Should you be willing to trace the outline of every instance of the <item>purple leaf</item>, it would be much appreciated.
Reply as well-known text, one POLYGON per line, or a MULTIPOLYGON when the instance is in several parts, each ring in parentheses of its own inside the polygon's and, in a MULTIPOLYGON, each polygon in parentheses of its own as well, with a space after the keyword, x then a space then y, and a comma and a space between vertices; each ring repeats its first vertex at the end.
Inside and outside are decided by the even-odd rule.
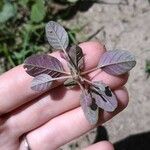
POLYGON ((69 41, 68 35, 64 28, 59 24, 53 21, 49 21, 46 26, 45 31, 46 29, 46 36, 50 45, 55 49, 66 49, 68 47, 69 41))
POLYGON ((56 58, 45 54, 41 54, 43 55, 33 55, 27 58, 24 63, 24 68, 28 69, 25 71, 30 75, 34 77, 39 75, 42 74, 47 74, 51 76, 52 77, 57 77, 61 75, 61 74, 65 72, 64 71, 62 63, 56 58))
POLYGON ((60 57, 65 60, 67 60, 66 56, 65 56, 64 52, 60 51, 60 57))
POLYGON ((132 69, 135 65, 136 63, 135 58, 130 52, 121 50, 114 50, 116 51, 112 50, 114 51, 108 51, 104 53, 100 59, 100 61, 98 65, 98 67, 99 67, 104 71, 109 74, 114 75, 120 75, 126 73, 132 69))
POLYGON ((112 112, 113 111, 117 108, 118 104, 116 97, 114 94, 107 85, 100 83, 98 85, 98 82, 96 85, 93 86, 95 87, 91 87, 92 95, 93 99, 94 98, 97 105, 99 107, 108 112, 112 112), (102 87, 103 85, 105 90, 103 91, 102 89, 101 91, 102 87))
POLYGON ((50 88, 52 84, 52 80, 51 82, 52 78, 52 77, 46 74, 41 74, 37 76, 32 80, 31 89, 37 91, 45 91, 49 89, 50 89, 50 88))
POLYGON ((85 116, 88 121, 91 125, 95 125, 98 121, 99 117, 99 110, 97 106, 93 101, 92 103, 92 98, 90 94, 86 92, 84 92, 83 94, 82 92, 81 98, 81 102, 80 100, 81 106, 82 108, 85 116))
POLYGON ((85 106, 90 106, 92 103, 92 98, 90 93, 86 90, 82 93, 81 98, 82 96, 83 100, 82 102, 84 102, 85 106))
POLYGON ((96 91, 101 93, 105 92, 105 88, 107 85, 101 81, 93 81, 93 85, 95 85, 90 88, 93 88, 95 91, 98 87, 98 91, 96 91))
POLYGON ((84 55, 81 48, 79 46, 75 45, 73 46, 70 48, 69 48, 67 52, 70 59, 70 62, 73 67, 74 65, 74 68, 78 70, 82 70, 84 67, 84 55))

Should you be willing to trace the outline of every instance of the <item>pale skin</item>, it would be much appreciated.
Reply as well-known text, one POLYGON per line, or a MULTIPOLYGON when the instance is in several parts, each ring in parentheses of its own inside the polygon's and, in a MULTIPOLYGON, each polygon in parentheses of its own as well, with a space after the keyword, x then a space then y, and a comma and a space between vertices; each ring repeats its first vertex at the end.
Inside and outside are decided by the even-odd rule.
MULTIPOLYGON (((1 150, 25 150, 24 143, 21 137, 25 133, 32 150, 55 150, 65 144, 82 135, 90 130, 95 127, 90 125, 86 119, 81 108, 79 104, 81 91, 77 88, 74 90, 67 90, 62 86, 60 82, 51 90, 49 92, 43 93, 36 92, 30 89, 32 77, 27 74, 24 69, 22 65, 20 65, 1 75, 0 78, 0 146, 1 150)), ((100 116, 100 120, 98 125, 100 125, 107 121, 123 110, 127 106, 128 102, 128 95, 127 91, 124 87, 124 84, 127 82, 128 76, 127 74, 118 77, 110 75, 102 71, 94 71, 89 74, 91 80, 101 80, 107 84, 114 92, 118 100, 119 104, 118 108, 112 113, 102 112, 100 116)), ((101 55, 105 52, 105 48, 97 42, 88 42, 80 44, 82 48, 85 55, 85 70, 94 68, 97 64, 101 55)), ((103 141, 85 148, 85 150, 113 150, 112 144, 106 141, 103 141)), ((59 52, 54 52, 56 53, 51 54, 59 59, 63 64, 66 71, 69 71, 66 62, 61 58, 59 52)))

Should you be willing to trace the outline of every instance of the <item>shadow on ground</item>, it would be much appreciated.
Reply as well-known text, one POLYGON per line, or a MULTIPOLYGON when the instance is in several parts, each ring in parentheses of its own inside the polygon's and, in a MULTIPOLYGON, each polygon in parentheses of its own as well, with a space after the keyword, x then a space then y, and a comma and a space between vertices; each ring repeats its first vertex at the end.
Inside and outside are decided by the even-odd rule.
POLYGON ((68 7, 66 7, 63 9, 57 12, 59 13, 55 14, 59 16, 63 19, 66 20, 68 20, 75 16, 78 11, 79 11, 83 12, 88 10, 94 3, 94 1, 90 1, 88 0, 82 1, 80 0, 78 1, 74 4, 70 4, 66 2, 60 1, 62 0, 54 0, 54 2, 59 4, 67 6, 68 7))
MULTIPOLYGON (((129 136, 124 139, 121 140, 115 143, 114 142, 114 146, 115 150, 146 150, 150 149, 150 132, 143 132, 145 133, 141 133, 129 136)), ((101 126, 97 128, 97 133, 94 143, 104 140, 109 140, 108 134, 107 133, 107 129, 106 131, 105 127, 101 126)))
POLYGON ((109 5, 128 5, 128 1, 127 0, 123 0, 123 1, 118 3, 112 2, 107 2, 104 0, 79 0, 75 3, 70 3, 66 1, 62 0, 54 0, 55 3, 60 4, 68 7, 63 7, 65 8, 57 12, 59 13, 55 14, 65 20, 69 20, 70 19, 76 15, 78 11, 80 12, 84 12, 88 10, 94 3, 109 5))
POLYGON ((115 143, 114 144, 115 150, 146 150, 150 149, 150 132, 145 132, 147 133, 143 133, 132 135, 122 140, 115 143))

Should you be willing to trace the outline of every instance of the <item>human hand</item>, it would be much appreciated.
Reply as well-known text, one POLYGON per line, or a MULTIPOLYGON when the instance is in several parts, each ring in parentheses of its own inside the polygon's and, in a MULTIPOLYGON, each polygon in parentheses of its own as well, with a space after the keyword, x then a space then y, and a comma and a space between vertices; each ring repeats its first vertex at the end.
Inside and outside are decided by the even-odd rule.
MULTIPOLYGON (((90 125, 86 119, 80 106, 79 105, 80 95, 80 91, 78 88, 73 90, 68 90, 62 86, 58 85, 50 91, 45 93, 41 93, 31 90, 30 86, 32 77, 27 74, 24 69, 22 65, 14 68, 0 76, 0 144, 1 150, 24 150, 25 148, 23 137, 24 133, 32 150, 54 150, 67 143, 75 138, 80 136, 95 127, 90 125)), ((101 80, 108 85, 115 93, 118 100, 119 104, 117 108, 114 112, 110 113, 106 112, 101 112, 99 125, 107 121, 113 117, 127 106, 128 100, 128 95, 126 89, 122 86, 127 82, 128 75, 116 76, 112 76, 102 71, 96 71, 89 74, 92 80, 101 80)), ((96 66, 99 60, 99 58, 105 50, 103 46, 96 42, 87 42, 81 44, 82 49, 85 54, 85 70, 90 69, 96 66)), ((92 146, 85 150, 96 150, 97 148, 103 150, 113 148, 110 144, 106 142, 102 142, 92 146)), ((60 57, 59 52, 54 52, 56 53, 51 54, 59 59, 63 64, 65 69, 68 69, 65 61, 60 57)))

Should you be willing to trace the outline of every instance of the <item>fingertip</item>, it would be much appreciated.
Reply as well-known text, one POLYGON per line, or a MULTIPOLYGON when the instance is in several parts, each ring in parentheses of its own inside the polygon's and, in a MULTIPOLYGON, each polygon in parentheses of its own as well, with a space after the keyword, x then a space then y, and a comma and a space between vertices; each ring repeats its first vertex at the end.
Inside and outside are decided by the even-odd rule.
POLYGON ((102 53, 106 50, 104 45, 102 43, 95 41, 91 41, 87 42, 84 42, 79 44, 80 47, 82 47, 82 49, 86 49, 91 51, 91 49, 95 51, 101 51, 102 53))
POLYGON ((100 71, 95 71, 89 74, 90 78, 92 78, 93 81, 102 81, 107 85, 113 90, 117 89, 125 85, 127 81, 129 76, 128 74, 124 74, 119 76, 113 76, 109 74, 107 74, 107 73, 103 71, 99 72, 100 71))
POLYGON ((106 50, 103 44, 100 43, 95 41, 91 41, 89 42, 85 42, 78 45, 83 49, 83 52, 85 56, 85 70, 90 69, 96 67, 99 61, 100 57, 106 50))
POLYGON ((118 105, 115 111, 111 112, 109 112, 103 111, 100 116, 101 119, 100 120, 99 124, 102 124, 109 120, 122 111, 127 107, 129 100, 129 98, 127 90, 125 87, 121 87, 121 88, 115 90, 114 93, 116 96, 118 101, 118 105))
POLYGON ((120 88, 116 90, 115 89, 115 93, 119 101, 119 106, 118 106, 120 110, 122 110, 126 108, 129 102, 129 95, 126 87, 124 86, 120 88))

